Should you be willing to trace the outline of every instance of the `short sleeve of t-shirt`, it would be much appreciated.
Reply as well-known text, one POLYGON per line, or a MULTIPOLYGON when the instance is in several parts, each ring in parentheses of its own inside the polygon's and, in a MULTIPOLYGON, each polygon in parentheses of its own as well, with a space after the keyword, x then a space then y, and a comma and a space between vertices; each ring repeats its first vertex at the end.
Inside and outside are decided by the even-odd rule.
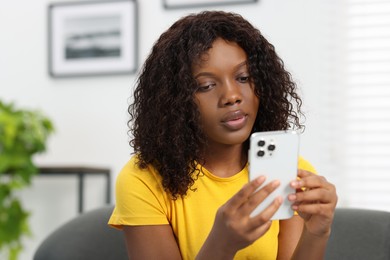
POLYGON ((116 197, 116 206, 109 220, 108 224, 114 227, 121 229, 121 225, 148 225, 169 224, 167 218, 167 202, 166 193, 163 192, 159 175, 153 169, 149 168, 143 169, 139 168, 136 162, 137 158, 138 157, 134 156, 129 161, 122 169, 117 178, 115 191, 116 197))

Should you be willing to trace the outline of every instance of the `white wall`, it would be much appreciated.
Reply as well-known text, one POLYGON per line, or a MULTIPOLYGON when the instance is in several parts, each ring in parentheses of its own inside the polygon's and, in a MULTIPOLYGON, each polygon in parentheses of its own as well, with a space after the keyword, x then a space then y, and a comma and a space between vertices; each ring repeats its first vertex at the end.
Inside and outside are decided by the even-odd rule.
MULTIPOLYGON (((5 1, 0 8, 0 47, 1 51, 0 64, 0 99, 7 101, 13 101, 21 107, 42 109, 53 121, 57 130, 50 140, 47 152, 37 157, 36 162, 40 164, 63 165, 103 166, 111 168, 113 181, 121 167, 129 157, 131 150, 127 143, 126 110, 136 75, 57 79, 49 78, 47 71, 47 8, 50 1, 46 0, 24 1, 5 1)), ((323 102, 323 92, 327 75, 320 71, 324 66, 324 54, 327 50, 326 42, 328 23, 327 10, 323 1, 260 0, 256 3, 250 4, 216 7, 212 9, 221 9, 240 13, 257 26, 273 44, 302 89, 307 115, 307 129, 302 139, 301 153, 313 163, 321 173, 325 175, 324 155, 318 140, 318 134, 322 127, 320 107, 323 102)), ((33 236, 25 240, 25 251, 20 259, 31 259, 36 248, 43 238, 60 225, 77 215, 76 194, 76 179, 71 177, 49 177, 37 176, 30 187, 20 194, 24 204, 31 212, 30 220, 33 236)), ((161 0, 148 0, 139 2, 139 61, 144 60, 157 37, 176 19, 190 12, 195 12, 202 9, 164 10, 161 0)), ((94 177, 87 180, 86 210, 102 206, 104 198, 104 182, 102 178, 94 177)))

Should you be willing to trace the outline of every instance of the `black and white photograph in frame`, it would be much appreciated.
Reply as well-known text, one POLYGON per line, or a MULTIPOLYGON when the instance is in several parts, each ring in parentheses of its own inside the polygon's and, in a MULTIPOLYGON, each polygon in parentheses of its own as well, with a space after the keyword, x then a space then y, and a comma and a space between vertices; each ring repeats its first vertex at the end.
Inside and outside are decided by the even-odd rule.
POLYGON ((189 8, 194 7, 202 7, 213 6, 224 5, 235 4, 254 3, 258 1, 259 0, 162 0, 163 4, 166 9, 189 8))
POLYGON ((67 77, 95 75, 120 74, 129 74, 134 73, 137 69, 137 8, 135 0, 121 0, 117 1, 98 1, 57 3, 49 5, 49 74, 53 77, 67 77))

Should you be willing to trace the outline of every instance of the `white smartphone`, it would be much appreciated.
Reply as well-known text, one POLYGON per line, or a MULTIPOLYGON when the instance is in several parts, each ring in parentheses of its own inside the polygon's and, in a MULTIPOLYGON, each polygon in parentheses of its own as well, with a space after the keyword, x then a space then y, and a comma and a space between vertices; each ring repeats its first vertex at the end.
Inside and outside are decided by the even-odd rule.
POLYGON ((261 212, 274 201, 277 196, 282 196, 283 202, 277 212, 273 215, 272 220, 281 219, 287 219, 292 217, 294 212, 291 208, 291 203, 287 198, 288 194, 295 193, 295 189, 290 187, 290 182, 297 178, 299 147, 299 133, 292 130, 288 130, 284 131, 258 132, 252 134, 250 138, 249 161, 249 179, 252 180, 259 176, 264 175, 266 179, 265 183, 259 188, 274 180, 280 180, 280 186, 273 192, 252 212, 252 216, 261 212))

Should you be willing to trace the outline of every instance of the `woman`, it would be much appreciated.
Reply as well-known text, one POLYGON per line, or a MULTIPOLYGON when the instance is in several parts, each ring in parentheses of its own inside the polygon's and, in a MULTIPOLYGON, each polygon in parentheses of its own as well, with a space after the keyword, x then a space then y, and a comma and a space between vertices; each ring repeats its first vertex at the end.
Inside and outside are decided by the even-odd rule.
POLYGON ((124 231, 130 259, 319 259, 323 257, 329 235, 337 198, 335 187, 323 177, 313 174, 314 170, 302 157, 299 161, 298 180, 292 180, 291 186, 298 191, 288 197, 297 214, 288 220, 269 220, 282 203, 280 198, 275 199, 265 210, 254 216, 249 215, 280 183, 275 180, 258 190, 266 178, 260 177, 248 183, 248 139, 251 133, 259 131, 283 130, 302 127, 299 121, 301 100, 296 92, 296 86, 271 44, 248 22, 238 14, 210 11, 191 15, 181 18, 159 37, 145 63, 136 86, 133 104, 129 106, 131 132, 135 136, 130 143, 134 148, 135 154, 118 175, 116 190, 116 206, 108 224, 124 231))

